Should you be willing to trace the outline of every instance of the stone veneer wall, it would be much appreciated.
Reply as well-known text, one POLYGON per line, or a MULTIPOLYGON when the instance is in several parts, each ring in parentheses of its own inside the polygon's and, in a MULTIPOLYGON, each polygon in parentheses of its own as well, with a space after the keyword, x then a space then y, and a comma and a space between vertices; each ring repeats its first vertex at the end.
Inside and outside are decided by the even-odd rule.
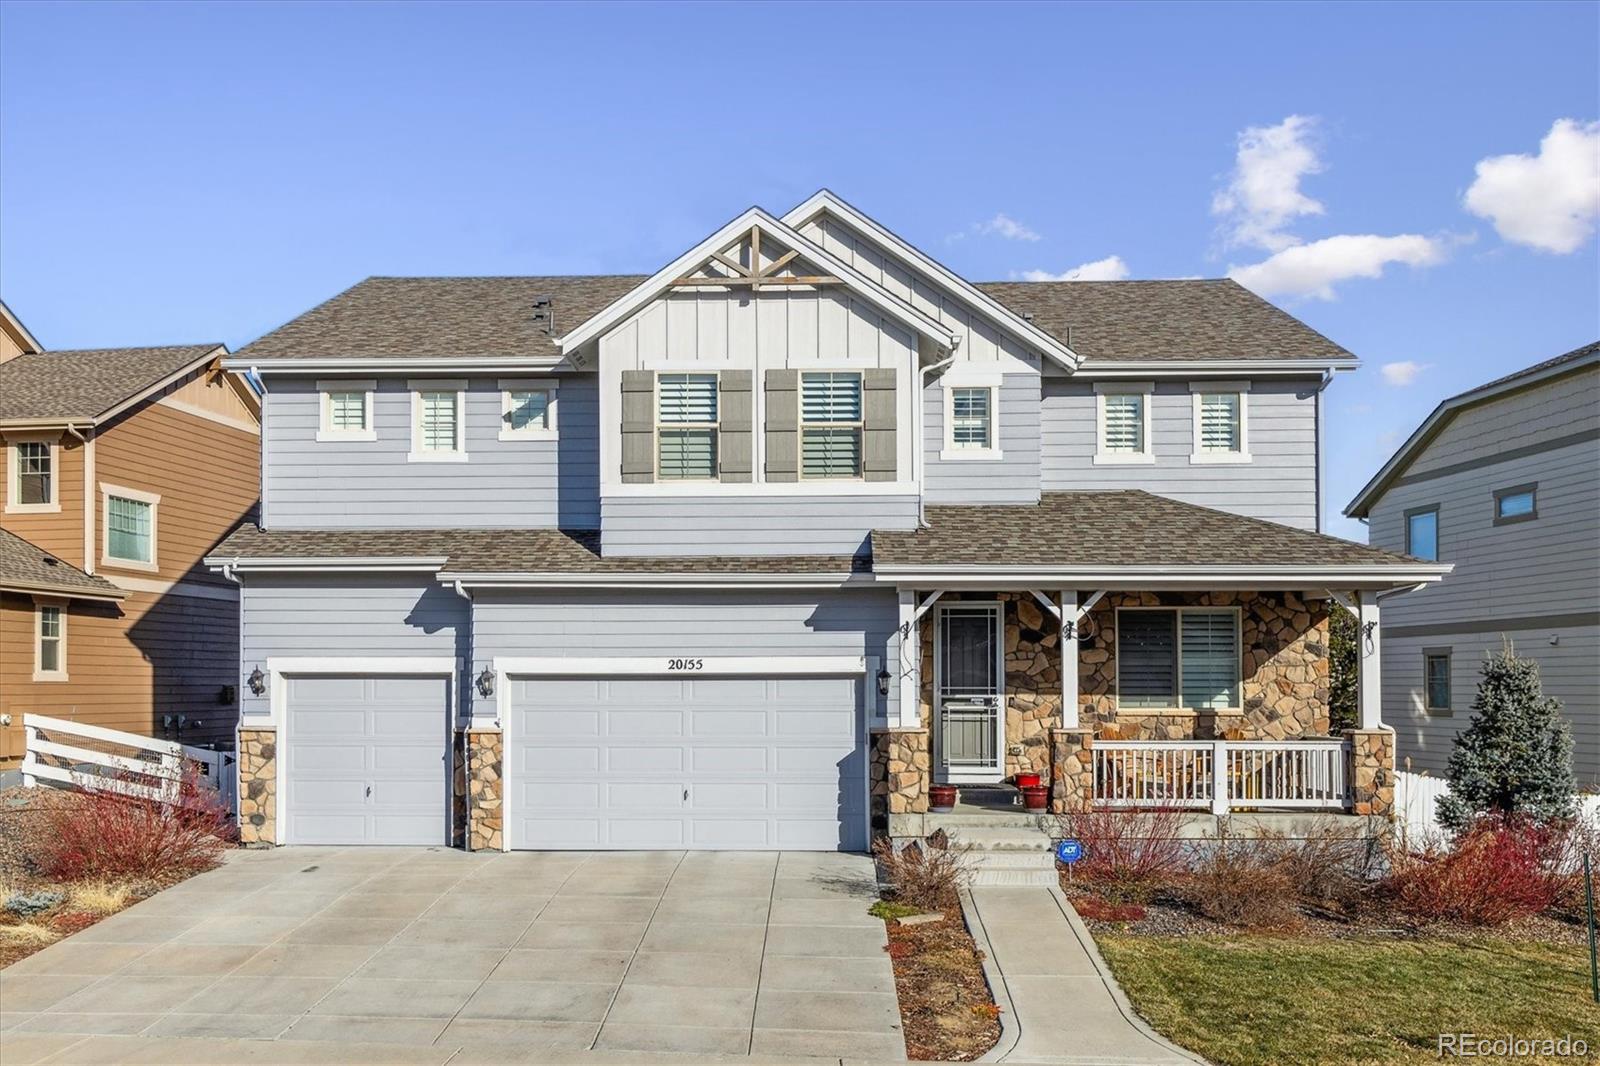
POLYGON ((931 781, 931 758, 928 729, 920 728, 879 728, 871 732, 871 778, 870 783, 871 823, 874 834, 888 833, 891 815, 925 813, 928 807, 928 787, 931 781))
POLYGON ((473 851, 486 850, 497 851, 503 848, 503 735, 497 730, 469 730, 465 734, 469 765, 462 766, 459 744, 455 758, 457 768, 454 786, 458 816, 456 824, 458 845, 473 851))
POLYGON ((239 778, 238 802, 240 842, 245 846, 270 846, 276 844, 276 731, 269 729, 241 729, 238 734, 239 745, 237 767, 239 778))
POLYGON ((1102 739, 1148 740, 1198 739, 1278 740, 1329 735, 1328 610, 1326 603, 1309 603, 1295 593, 1142 593, 1108 593, 1089 614, 1085 629, 1092 637, 1080 643, 1080 721, 1102 739), (1239 713, 1191 712, 1163 715, 1117 709, 1115 611, 1117 607, 1237 606, 1241 609, 1242 707, 1239 713))
POLYGON ((1349 730, 1345 734, 1351 741, 1351 778, 1352 814, 1392 818, 1394 810, 1395 764, 1396 743, 1394 730, 1385 728, 1374 730, 1349 730))
POLYGON ((1092 756, 1094 734, 1092 729, 1058 729, 1051 729, 1052 750, 1051 781, 1051 810, 1058 814, 1073 811, 1086 811, 1091 809, 1094 783, 1092 756))

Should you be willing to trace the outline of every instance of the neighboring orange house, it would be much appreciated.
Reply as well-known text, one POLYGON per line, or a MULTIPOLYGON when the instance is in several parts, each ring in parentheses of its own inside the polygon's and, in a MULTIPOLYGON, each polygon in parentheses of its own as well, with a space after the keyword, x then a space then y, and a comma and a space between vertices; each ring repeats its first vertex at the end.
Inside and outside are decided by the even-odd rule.
POLYGON ((194 744, 231 743, 237 718, 238 587, 201 567, 201 558, 255 507, 259 494, 260 403, 255 393, 239 375, 220 369, 221 345, 46 352, 0 302, 0 444, 5 453, 0 491, 0 769, 15 766, 23 754, 22 715, 37 713, 194 744))

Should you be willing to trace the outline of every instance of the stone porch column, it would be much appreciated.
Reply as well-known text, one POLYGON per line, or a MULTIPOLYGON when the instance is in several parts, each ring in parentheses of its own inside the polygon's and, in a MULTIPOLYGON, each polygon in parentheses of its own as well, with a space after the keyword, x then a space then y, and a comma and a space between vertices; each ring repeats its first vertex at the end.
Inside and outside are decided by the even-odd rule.
POLYGON ((276 844, 276 730, 271 728, 241 728, 238 732, 237 770, 238 776, 238 807, 240 844, 247 847, 270 847, 276 844))
POLYGON ((1051 730, 1052 751, 1051 768, 1051 811, 1058 814, 1093 809, 1093 773, 1092 754, 1094 730, 1082 728, 1071 729, 1060 728, 1051 730))
POLYGON ((897 822, 907 821, 906 815, 922 815, 928 810, 928 790, 931 783, 931 754, 929 729, 919 728, 872 729, 871 800, 871 819, 874 835, 921 836, 920 825, 912 832, 897 831, 897 822))
POLYGON ((1374 816, 1392 819, 1394 811, 1395 763, 1396 746, 1394 730, 1388 728, 1348 730, 1345 735, 1351 743, 1350 790, 1352 801, 1352 813, 1364 816, 1374 816))
POLYGON ((468 851, 498 851, 503 849, 503 736, 497 728, 473 728, 465 731, 468 759, 464 775, 457 777, 457 788, 463 792, 461 807, 465 809, 467 830, 465 846, 468 851))

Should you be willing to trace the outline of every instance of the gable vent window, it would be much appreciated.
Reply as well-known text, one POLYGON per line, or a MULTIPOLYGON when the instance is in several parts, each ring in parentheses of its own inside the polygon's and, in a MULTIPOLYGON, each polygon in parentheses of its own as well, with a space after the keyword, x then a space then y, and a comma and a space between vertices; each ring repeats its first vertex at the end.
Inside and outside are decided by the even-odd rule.
POLYGON ((815 372, 801 374, 801 476, 805 479, 861 478, 862 474, 862 375, 851 372, 815 372))
POLYGON ((1232 710, 1240 706, 1240 658, 1239 615, 1234 609, 1121 609, 1117 616, 1118 672, 1118 706, 1124 709, 1232 710))
POLYGON ((718 379, 715 373, 664 373, 657 376, 658 404, 658 476, 663 480, 714 480, 717 476, 719 408, 718 403, 718 379))

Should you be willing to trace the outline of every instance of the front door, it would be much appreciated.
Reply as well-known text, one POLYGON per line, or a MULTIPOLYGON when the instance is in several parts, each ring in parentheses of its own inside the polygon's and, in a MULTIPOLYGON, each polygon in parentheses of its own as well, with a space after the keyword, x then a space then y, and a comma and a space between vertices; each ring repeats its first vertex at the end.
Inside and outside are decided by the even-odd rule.
POLYGON ((1003 774, 1003 673, 1001 661, 1001 619, 999 603, 960 603, 940 606, 936 638, 935 686, 938 768, 941 781, 953 783, 999 782, 1003 774))

